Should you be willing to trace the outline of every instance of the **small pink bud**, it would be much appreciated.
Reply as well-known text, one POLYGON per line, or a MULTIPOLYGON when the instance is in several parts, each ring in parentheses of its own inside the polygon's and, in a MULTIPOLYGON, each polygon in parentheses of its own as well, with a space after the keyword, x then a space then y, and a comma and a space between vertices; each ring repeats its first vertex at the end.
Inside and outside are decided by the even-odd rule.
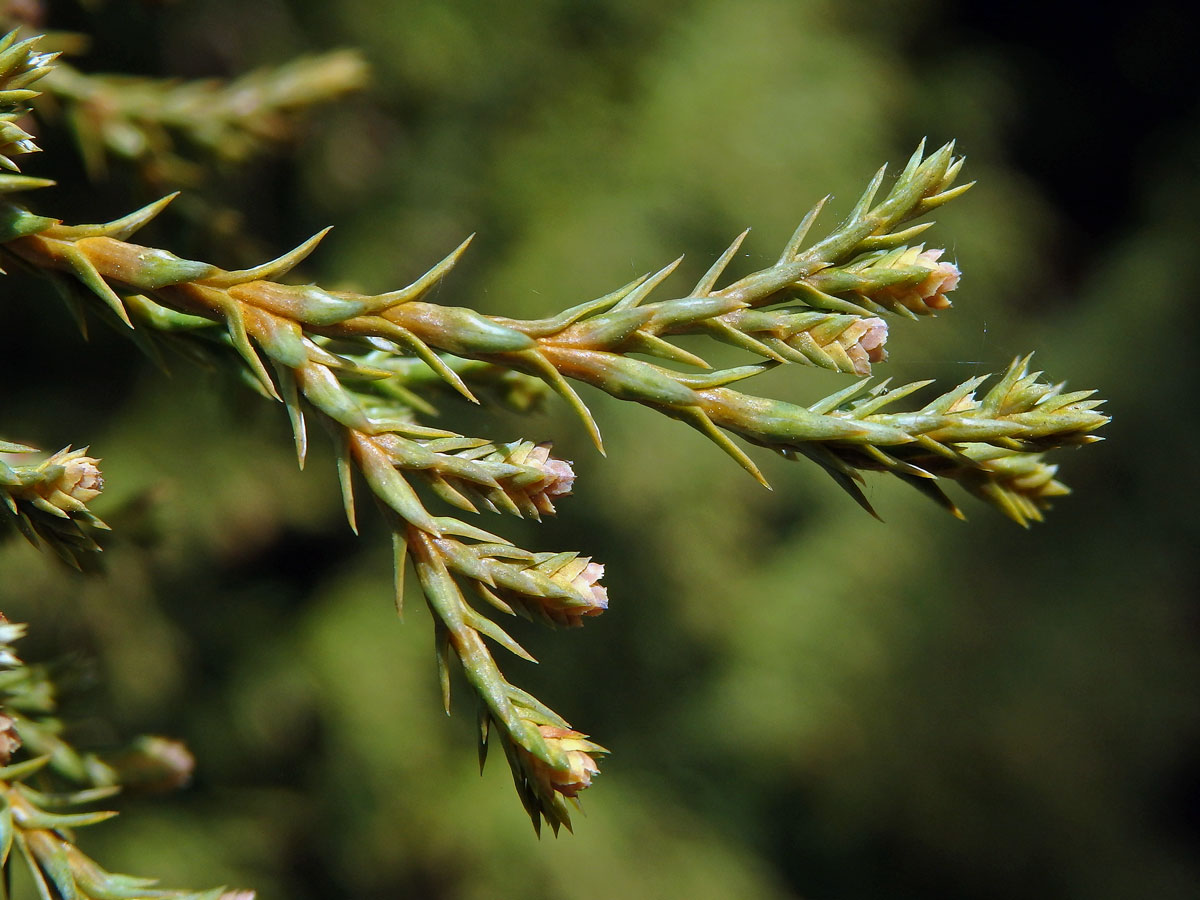
POLYGON ((102 475, 98 466, 98 460, 85 456, 72 456, 63 462, 64 472, 55 485, 58 490, 83 503, 89 502, 101 493, 104 484, 102 475))
POLYGON ((547 515, 553 514, 555 510, 552 499, 570 494, 576 477, 569 461, 550 456, 552 445, 549 441, 534 445, 523 458, 516 456, 511 460, 515 463, 540 470, 542 477, 540 481, 523 488, 529 499, 540 514, 547 515))
POLYGON ((945 251, 939 248, 924 250, 919 247, 913 247, 879 265, 885 268, 902 268, 923 270, 926 274, 920 281, 895 284, 872 290, 865 290, 864 294, 877 302, 893 301, 918 314, 929 314, 948 307, 952 304, 945 295, 957 288, 961 275, 960 270, 954 264, 940 260, 945 251))
POLYGON ((571 582, 582 593, 586 594, 590 591, 593 601, 592 605, 588 608, 579 612, 583 615, 597 615, 608 608, 607 589, 598 583, 604 573, 604 564, 588 562, 581 573, 571 582))
POLYGON ((886 322, 882 319, 874 317, 863 320, 863 324, 867 326, 867 331, 859 340, 858 345, 867 352, 871 362, 881 361, 887 356, 883 348, 888 336, 888 327, 886 322))
POLYGON ((72 451, 68 447, 53 454, 36 467, 40 478, 32 483, 12 492, 19 499, 45 501, 65 511, 76 512, 84 509, 86 504, 100 494, 104 484, 97 460, 86 455, 86 449, 72 451))
POLYGON ((540 490, 549 497, 564 496, 570 494, 576 476, 569 461, 550 456, 551 445, 548 441, 535 446, 524 461, 525 465, 540 468, 546 476, 546 480, 540 490))
POLYGON ((531 775, 537 780, 544 795, 556 792, 573 799, 583 790, 590 786, 593 776, 599 774, 599 767, 590 753, 603 749, 586 739, 586 735, 569 729, 550 725, 539 725, 538 729, 546 742, 566 755, 567 768, 556 768, 529 754, 526 759, 531 775))
POLYGON ((927 306, 933 309, 948 308, 951 304, 945 295, 956 288, 961 276, 960 270, 954 264, 939 261, 945 251, 941 249, 931 249, 918 254, 916 265, 924 265, 931 269, 930 274, 915 289, 927 306))
POLYGON ((858 321, 844 332, 838 342, 843 344, 846 354, 852 362, 855 374, 862 376, 871 375, 871 363, 884 361, 888 357, 884 347, 888 334, 887 322, 879 318, 873 317, 858 321))

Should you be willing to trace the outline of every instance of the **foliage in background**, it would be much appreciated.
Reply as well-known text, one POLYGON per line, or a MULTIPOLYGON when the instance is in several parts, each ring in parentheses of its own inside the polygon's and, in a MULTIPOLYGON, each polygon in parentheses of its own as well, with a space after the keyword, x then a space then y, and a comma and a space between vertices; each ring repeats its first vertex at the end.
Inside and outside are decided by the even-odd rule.
MULTIPOLYGON (((816 488, 799 482, 785 468, 767 473, 791 497, 803 498, 803 512, 782 512, 764 498, 747 497, 745 487, 730 483, 698 453, 677 473, 646 465, 623 468, 616 485, 606 481, 598 494, 588 485, 603 469, 579 483, 584 494, 561 510, 570 517, 572 504, 585 508, 563 523, 576 542, 592 546, 593 533, 609 531, 613 545, 601 558, 629 560, 634 573, 624 585, 609 584, 615 595, 644 597, 630 612, 630 630, 606 636, 598 647, 576 639, 567 645, 580 658, 569 661, 553 644, 538 652, 547 668, 569 666, 573 673, 602 672, 618 696, 605 700, 609 687, 582 696, 531 674, 531 684, 594 722, 606 722, 604 734, 625 734, 616 764, 637 776, 637 758, 674 761, 668 769, 641 764, 662 788, 646 783, 637 791, 623 791, 616 780, 605 785, 629 811, 606 811, 599 797, 588 825, 591 859, 585 861, 574 851, 537 862, 548 895, 555 895, 555 873, 592 865, 603 872, 606 853, 618 858, 633 843, 650 859, 656 846, 688 847, 705 860, 708 868, 691 876, 709 892, 736 885, 765 892, 776 876, 752 861, 751 852, 771 858, 769 834, 801 836, 792 825, 761 832, 746 817, 755 809, 772 821, 764 802, 787 786, 812 781, 828 794, 833 815, 821 814, 820 793, 811 807, 831 833, 811 835, 800 843, 818 861, 798 867, 792 877, 802 884, 853 847, 852 827, 840 852, 836 839, 838 815, 868 816, 869 802, 845 802, 873 782, 885 793, 911 785, 914 812, 931 793, 903 774, 908 770, 893 750, 912 745, 895 737, 910 733, 903 718, 879 717, 878 710, 897 710, 895 697, 905 698, 905 685, 922 684, 919 660, 935 661, 919 648, 944 646, 945 613, 962 605, 931 606, 902 585, 922 570, 919 536, 928 535, 929 547, 940 546, 943 569, 952 559, 979 559, 980 554, 946 556, 954 538, 936 539, 937 525, 908 512, 900 497, 877 500, 893 524, 876 538, 862 520, 841 516, 816 488), (662 794, 689 798, 690 810, 677 810, 674 820, 695 823, 680 830, 629 826, 646 818, 636 810, 673 803, 662 794), (846 584, 823 562, 850 549, 878 562, 846 584), (730 795, 712 790, 713 777, 701 775, 707 765, 726 767, 731 759, 741 761, 732 781, 720 776, 746 804, 731 806, 730 795), (712 610, 723 601, 711 587, 734 584, 724 596, 755 596, 754 606, 736 610, 735 627, 712 610), (650 537, 621 537, 647 500, 654 502, 660 524, 650 537), (892 761, 899 769, 872 782, 850 775, 866 766, 883 769, 892 761), (825 758, 840 758, 846 781, 820 775, 825 758), (700 499, 685 487, 699 477, 712 486, 712 494, 700 499), (642 685, 645 698, 632 705, 621 681, 642 685), (895 693, 879 693, 877 710, 869 703, 871 692, 890 682, 895 693), (657 574, 636 575, 638 560, 653 561, 657 574), (728 828, 743 829, 744 838, 733 842, 719 837, 728 828), (796 701, 783 708, 768 699, 782 696, 781 686, 796 701), (711 735, 703 725, 711 720, 734 725, 711 735), (623 660, 628 673, 614 672, 613 658, 623 660), (680 548, 701 547, 701 553, 691 557, 680 548), (884 588, 890 596, 882 608, 878 601, 884 588), (920 627, 920 614, 929 617, 928 627, 920 627), (898 553, 882 553, 890 543, 898 553)), ((174 430, 222 421, 221 405, 182 384, 181 372, 157 402, 154 388, 142 387, 143 414, 126 419, 128 470, 145 484, 157 483, 153 471, 170 472, 169 460, 188 457, 187 481, 176 480, 171 504, 150 503, 164 521, 165 540, 154 538, 155 526, 129 550, 123 580, 124 600, 92 606, 94 619, 104 610, 100 641, 127 672, 113 689, 141 697, 142 710, 167 709, 164 699, 183 686, 188 671, 215 676, 207 733, 228 739, 223 692, 239 697, 245 724, 238 727, 242 747, 255 746, 264 773, 276 770, 280 759, 293 759, 289 770, 323 788, 347 798, 347 805, 326 810, 332 820, 346 823, 344 849, 317 853, 337 884, 367 886, 403 876, 452 895, 504 879, 501 848, 521 853, 503 842, 501 826, 481 826, 465 848, 436 822, 454 823, 454 779, 464 768, 449 742, 442 750, 435 734, 414 734, 399 724, 416 722, 432 690, 414 670, 401 666, 398 634, 381 635, 369 599, 382 589, 364 584, 370 570, 381 572, 383 561, 336 562, 349 556, 349 546, 332 531, 324 532, 309 515, 323 511, 327 523, 336 504, 314 493, 313 478, 299 480, 288 474, 287 461, 267 450, 270 423, 254 419, 253 406, 240 405, 236 414, 244 425, 212 454, 174 430), (225 576, 200 563, 207 547, 216 549, 219 559, 279 545, 271 534, 283 523, 315 559, 292 558, 276 575, 257 574, 260 565, 234 564, 225 576), (243 618, 245 640, 203 621, 198 607, 214 601, 243 618), (344 781, 312 768, 315 752, 357 762, 344 781), (299 629, 279 637, 273 652, 262 646, 262 636, 285 611, 299 629), (162 600, 149 601, 165 587, 173 599, 166 614, 145 615, 162 600), (381 734, 378 724, 366 728, 380 714, 397 722, 397 734, 381 734), (269 465, 273 484, 261 486, 254 472, 269 465), (306 659, 304 671, 289 673, 288 658, 306 659), (174 409, 181 390, 188 408, 186 416, 174 409), (456 860, 453 878, 446 874, 448 857, 456 860), (314 593, 307 590, 313 581, 326 583, 314 593), (416 698, 401 696, 404 684, 416 698), (318 720, 311 711, 329 710, 318 720), (358 597, 367 605, 358 615, 358 597), (124 602, 126 614, 113 613, 124 602), (388 787, 398 779, 406 788, 388 787)), ((517 108, 529 71, 512 79, 469 79, 472 45, 499 46, 516 35, 560 34, 549 6, 493 35, 460 26, 473 21, 469 12, 447 14, 440 28, 459 17, 451 52, 464 57, 440 70, 414 53, 383 54, 386 65, 411 64, 427 80, 435 70, 447 73, 444 89, 433 92, 426 108, 403 96, 384 103, 383 110, 401 112, 399 133, 377 118, 375 123, 398 139, 395 157, 374 166, 395 166, 405 188, 377 197, 378 218, 350 226, 357 234, 343 240, 348 252, 330 254, 342 273, 326 274, 323 283, 353 276, 361 286, 394 284, 458 229, 477 222, 499 247, 501 262, 470 264, 439 291, 438 299, 476 296, 482 308, 509 311, 521 302, 523 315, 545 314, 546 297, 513 297, 521 284, 546 293, 547 260, 562 258, 568 231, 592 227, 605 237, 585 242, 587 253, 565 254, 580 263, 552 285, 557 294, 583 296, 604 291, 604 272, 633 259, 638 268, 653 266, 675 246, 712 246, 716 256, 720 236, 740 229, 740 217, 761 208, 783 241, 787 218, 794 214, 794 193, 753 186, 753 177, 777 164, 789 184, 818 185, 831 134, 822 136, 826 145, 781 144, 760 170, 730 171, 729 159, 746 159, 755 148, 731 143, 738 134, 767 135, 751 121, 731 123, 703 149, 712 156, 689 166, 649 161, 644 148, 652 143, 680 152, 671 136, 696 132, 695 124, 670 120, 681 111, 701 111, 704 104, 682 103, 668 94, 696 90, 710 48, 792 31, 801 15, 765 3, 766 21, 733 22, 712 8, 686 27, 657 32, 646 22, 614 14, 614 20, 640 34, 667 34, 656 61, 647 60, 643 67, 655 68, 653 89, 609 82, 608 68, 597 62, 592 81, 603 96, 591 106, 572 96, 585 73, 563 95, 540 98, 547 124, 508 121, 498 110, 517 108), (614 149, 575 176, 545 178, 544 160, 586 158, 587 148, 607 136, 614 149), (438 173, 452 171, 455 158, 475 154, 469 169, 479 181, 509 185, 507 192, 450 186, 438 173), (480 158, 477 140, 446 111, 459 109, 475 129, 493 121, 497 136, 480 158), (598 166, 621 170, 620 189, 585 187, 598 166), (480 197, 508 198, 517 215, 497 215, 480 208, 480 197), (696 196, 708 207, 690 213, 670 208, 677 196, 696 196), (485 225, 496 220, 529 224, 523 239, 485 225), (630 221, 627 211, 638 208, 639 198, 649 211, 645 222, 630 221), (403 158, 418 149, 427 154, 418 167, 403 158), (618 121, 606 116, 606 104, 626 110, 618 121), (511 168, 492 163, 512 149, 511 168), (563 142, 562 150, 552 150, 547 129, 563 142), (622 134, 637 136, 637 140, 618 140, 622 134)), ((845 85, 867 78, 867 86, 838 95, 848 142, 862 148, 840 153, 861 170, 896 140, 882 137, 882 105, 871 107, 871 92, 885 90, 886 78, 870 83, 872 68, 862 56, 854 76, 842 75, 845 85)), ((630 426, 620 424, 614 405, 592 401, 606 427, 610 454, 630 459, 678 458, 680 446, 673 432, 658 430, 642 416, 630 426)), ((732 99, 759 83, 764 91, 779 90, 781 100, 794 99, 797 58, 770 55, 755 62, 770 73, 749 72, 744 85, 734 84, 711 98, 724 115, 780 114, 766 95, 760 104, 735 103, 732 99)), ((832 78, 820 55, 856 59, 849 42, 838 43, 836 28, 831 46, 813 46, 802 64, 813 67, 804 77, 814 90, 814 109, 830 96, 817 77, 832 78)), ((303 849, 316 835, 276 828, 257 840, 260 851, 280 859, 314 857, 303 849)), ((362 204, 364 196, 353 192, 353 178, 362 177, 364 166, 348 166, 347 182, 333 192, 317 178, 310 183, 327 204, 362 204)), ((249 834, 254 810, 284 810, 295 798, 282 785, 241 806, 249 834)), ((973 593, 998 591, 1006 582, 1002 571, 985 578, 980 572, 962 576, 973 593)), ((996 254, 996 268, 1007 255, 995 235, 975 243, 982 254, 996 254)), ((970 261, 971 292, 1000 289, 970 261)), ((989 349, 1013 341, 993 318, 987 332, 989 349)), ((487 789, 469 785, 461 794, 465 803, 486 803, 487 789)), ((238 755, 211 738, 215 772, 223 755, 232 762, 238 755)), ((912 759, 936 759, 952 751, 932 746, 913 751, 912 759)), ((679 869, 660 875, 672 893, 683 890, 679 869)), ((116 445, 104 446, 106 475, 113 484, 116 445)), ((230 845, 250 849, 232 821, 225 826, 230 845)), ((966 262, 972 239, 960 232, 954 255, 966 262)), ((826 182, 848 189, 855 171, 825 177, 826 182)), ((358 217, 328 210, 316 218, 358 223, 358 217)), ((1012 539, 986 531, 994 548, 1012 548, 1012 539)), ((43 433, 28 429, 17 433, 31 442, 50 443, 43 433)), ((969 318, 990 298, 958 304, 969 318)), ((797 859, 797 852, 780 847, 777 860, 797 859)), ((382 39, 373 32, 350 42, 367 44, 382 39)), ((964 723, 964 739, 985 733, 964 723)), ((586 451, 577 445, 565 454, 583 460, 586 451)), ((36 597, 38 578, 19 593, 36 597)), ((935 361, 947 377, 957 363, 935 361)), ((547 423, 544 433, 563 434, 566 428, 547 423)), ((322 148, 308 155, 316 172, 322 148)), ((161 240, 155 242, 185 251, 187 246, 161 240)), ((821 24, 821 13, 814 11, 809 25, 821 24)), ((414 75, 414 93, 427 87, 414 75)), ((370 147, 337 151, 369 154, 370 147)), ((969 786, 950 795, 972 796, 969 786)), ((530 63, 551 67, 565 60, 530 63)), ((629 878, 639 870, 635 853, 629 878)), ((240 404, 231 386, 228 401, 240 404)), ((197 746, 205 760, 204 737, 197 746)), ((991 820, 980 819, 983 834, 991 820)), ((903 833, 898 824, 885 832, 903 833)), ((938 734, 945 724, 924 732, 938 734)), ((964 647, 963 664, 972 658, 964 647)), ((63 435, 62 444, 79 436, 63 435)), ((790 110, 803 120, 804 110, 790 110)))

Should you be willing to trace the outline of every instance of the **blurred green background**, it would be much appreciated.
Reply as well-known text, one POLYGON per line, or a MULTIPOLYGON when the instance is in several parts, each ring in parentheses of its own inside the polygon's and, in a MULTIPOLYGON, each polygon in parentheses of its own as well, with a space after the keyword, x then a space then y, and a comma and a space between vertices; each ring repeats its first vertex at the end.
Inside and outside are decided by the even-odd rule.
MULTIPOLYGON (((505 671, 613 751, 570 836, 536 841, 498 755, 478 778, 469 703, 448 719, 440 712, 428 615, 411 589, 405 623, 392 615, 387 534, 367 515, 360 540, 347 533, 327 447, 298 472, 283 412, 227 379, 179 361, 166 378, 121 335, 97 326, 86 343, 50 291, 25 277, 4 278, 2 436, 46 447, 91 444, 109 485, 96 511, 115 525, 104 579, 77 579, 19 542, 0 545, 0 610, 33 626, 22 656, 78 655, 80 740, 103 744, 142 731, 182 736, 199 757, 194 786, 177 796, 123 800, 124 816, 80 839, 106 865, 197 887, 228 881, 272 898, 1116 898, 1200 896, 1200 662, 1196 600, 1195 337, 1199 136, 1190 31, 1166 1, 1080 21, 1070 5, 792 0, 531 0, 527 2, 376 0, 205 0, 199 3, 51 5, 48 24, 94 35, 83 69, 188 76, 226 75, 343 45, 361 48, 374 70, 370 91, 317 112, 296 145, 211 184, 255 239, 232 247, 185 206, 156 223, 145 239, 234 268, 279 253, 330 222, 338 226, 302 274, 326 285, 376 291, 404 285, 474 230, 480 237, 435 299, 498 313, 538 317, 609 290, 686 252, 681 290, 748 224, 742 272, 772 260, 809 204, 832 191, 831 227, 881 161, 900 164, 921 137, 958 140, 977 188, 945 210, 929 237, 965 270, 952 310, 934 321, 894 323, 882 375, 956 383, 1033 349, 1049 376, 1109 397, 1108 441, 1058 460, 1075 493, 1027 532, 967 498, 968 525, 881 478, 868 491, 887 523, 871 520, 815 468, 758 455, 774 493, 767 493, 691 430, 589 391, 609 449, 601 460, 560 403, 532 417, 481 417, 447 403, 444 422, 496 438, 552 439, 581 474, 576 493, 546 525, 484 521, 531 549, 580 549, 607 563, 611 610, 579 631, 514 630, 543 664, 504 660, 505 671)), ((79 221, 113 218, 150 198, 118 163, 89 195, 69 134, 48 125, 23 170, 63 182, 29 199, 37 211, 79 221)), ((757 389, 808 402, 843 385, 823 371, 774 371, 757 389)))

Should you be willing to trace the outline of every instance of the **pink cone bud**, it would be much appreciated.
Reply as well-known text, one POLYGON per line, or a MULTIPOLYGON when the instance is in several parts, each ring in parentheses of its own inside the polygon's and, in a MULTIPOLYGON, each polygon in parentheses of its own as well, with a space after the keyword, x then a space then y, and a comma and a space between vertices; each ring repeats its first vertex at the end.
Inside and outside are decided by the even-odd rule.
POLYGON ((922 252, 918 255, 916 264, 928 266, 931 270, 927 278, 914 288, 928 307, 932 309, 948 308, 951 304, 945 295, 956 288, 962 274, 955 264, 939 261, 944 249, 933 249, 922 252))
POLYGON ((104 484, 102 475, 98 466, 98 460, 86 456, 70 454, 70 458, 63 461, 64 472, 55 485, 57 489, 83 503, 89 502, 101 493, 104 484))
POLYGON ((567 761, 566 768, 556 768, 531 754, 525 754, 529 773, 538 783, 542 794, 547 796, 554 792, 573 798, 590 785, 593 776, 599 774, 599 767, 588 751, 594 752, 600 749, 579 732, 551 725, 539 725, 538 729, 547 743, 564 753, 567 761))

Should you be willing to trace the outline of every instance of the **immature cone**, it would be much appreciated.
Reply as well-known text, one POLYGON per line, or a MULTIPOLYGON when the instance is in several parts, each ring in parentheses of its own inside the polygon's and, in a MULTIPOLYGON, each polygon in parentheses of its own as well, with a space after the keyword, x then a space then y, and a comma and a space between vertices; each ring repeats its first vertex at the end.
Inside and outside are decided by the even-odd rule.
POLYGON ((37 467, 38 478, 22 487, 9 490, 18 499, 35 501, 48 511, 60 510, 55 515, 63 515, 84 510, 87 503, 99 495, 103 487, 103 480, 97 460, 86 455, 86 449, 72 451, 67 447, 53 454, 37 467))
POLYGON ((570 495, 576 476, 569 461, 550 456, 551 443, 545 442, 534 446, 522 461, 513 457, 512 462, 541 469, 545 474, 545 480, 540 484, 538 493, 548 498, 570 495))
POLYGON ((822 306, 822 298, 835 297, 874 310, 885 309, 897 314, 915 316, 931 315, 950 306, 950 301, 946 295, 957 287, 961 274, 954 264, 941 261, 942 249, 925 250, 922 246, 897 248, 880 256, 869 256, 843 267, 826 268, 806 278, 802 284, 818 292, 818 296, 808 298, 815 306, 822 306))
POLYGON ((570 494, 576 477, 570 462, 550 455, 552 444, 548 442, 534 444, 520 442, 503 448, 489 458, 534 470, 541 476, 532 481, 521 478, 501 479, 502 488, 524 513, 533 517, 554 514, 555 508, 552 501, 556 498, 570 494))
POLYGON ((607 589, 599 583, 604 573, 604 565, 573 554, 544 554, 544 559, 527 568, 516 565, 493 567, 492 574, 500 598, 511 607, 560 626, 581 627, 583 618, 601 614, 608 609, 607 589))
POLYGON ((862 376, 871 375, 871 363, 884 361, 887 357, 885 346, 888 335, 888 325, 883 319, 874 317, 861 320, 843 333, 838 342, 843 342, 848 339, 854 341, 844 348, 853 365, 855 374, 862 376))
POLYGON ((952 263, 939 261, 945 250, 939 249, 922 250, 912 247, 891 264, 895 267, 914 267, 928 269, 927 277, 917 284, 908 286, 890 286, 882 289, 876 297, 891 297, 914 312, 945 309, 951 306, 951 302, 945 295, 956 288, 961 276, 960 270, 952 263))
POLYGON ((71 452, 61 451, 50 458, 49 462, 63 465, 63 473, 53 485, 53 489, 82 503, 86 504, 100 494, 103 488, 103 479, 98 464, 99 460, 84 455, 87 450, 80 450, 71 452))
POLYGON ((608 608, 607 588, 598 583, 604 574, 604 564, 588 561, 581 571, 571 579, 571 584, 585 594, 590 592, 593 601, 590 607, 581 614, 585 615, 597 615, 608 608))
POLYGON ((551 749, 558 749, 565 757, 567 765, 563 767, 555 767, 522 749, 521 754, 527 774, 540 795, 547 797, 557 793, 569 798, 576 798, 580 792, 590 786, 593 775, 599 774, 600 769, 590 753, 603 752, 603 748, 587 739, 586 735, 573 730, 551 725, 541 725, 537 727, 551 749))

